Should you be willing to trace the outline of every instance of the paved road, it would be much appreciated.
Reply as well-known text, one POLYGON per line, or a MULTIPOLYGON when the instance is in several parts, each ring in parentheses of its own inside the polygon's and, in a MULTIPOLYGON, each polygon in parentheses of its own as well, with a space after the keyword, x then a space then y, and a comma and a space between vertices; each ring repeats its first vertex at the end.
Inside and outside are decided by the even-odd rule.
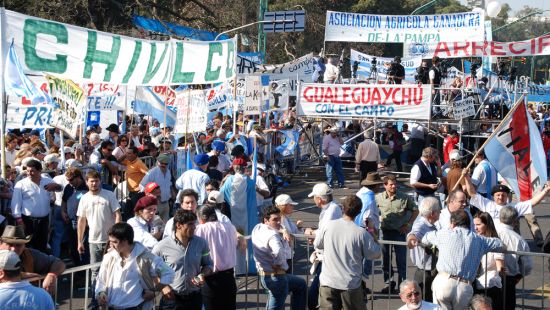
MULTIPOLYGON (((314 207, 313 200, 307 196, 314 184, 325 180, 323 167, 308 167, 291 179, 288 186, 279 190, 279 193, 287 193, 299 203, 293 216, 295 220, 301 219, 305 222, 305 226, 317 226, 319 209, 314 207)), ((533 273, 524 280, 525 289, 521 290, 522 282, 518 287, 518 309, 541 309, 550 306, 550 301, 545 299, 550 295, 550 274, 547 261, 537 256, 534 260, 533 273), (546 298, 542 297, 543 293, 546 298)), ((238 278, 239 293, 237 300, 239 309, 265 309, 266 293, 258 284, 257 277, 238 278)), ((377 293, 384 287, 381 270, 381 263, 375 267, 374 284, 367 285, 374 291, 374 298, 368 302, 368 309, 396 309, 403 304, 397 295, 382 295, 377 293)), ((301 275, 308 280, 309 265, 306 260, 308 250, 305 242, 301 242, 296 246, 295 263, 295 274, 301 275)), ((334 195, 336 200, 340 200, 347 195, 355 194, 359 187, 358 176, 350 169, 346 169, 347 181, 347 189, 336 189, 334 195)), ((544 235, 550 231, 550 196, 535 210, 544 235)), ((522 235, 528 240, 532 250, 537 248, 532 242, 532 236, 527 228, 526 222, 522 220, 521 231, 522 235)), ((73 301, 73 309, 82 309, 82 303, 83 289, 72 291, 78 298, 73 301)), ((59 301, 61 309, 69 309, 67 300, 59 301)), ((67 280, 62 287, 64 295, 70 291, 67 280)), ((415 268, 408 266, 408 275, 413 275, 415 268)), ((411 191, 405 184, 400 185, 400 190, 411 191)), ((287 309, 290 308, 288 304, 291 298, 287 298, 287 309)))

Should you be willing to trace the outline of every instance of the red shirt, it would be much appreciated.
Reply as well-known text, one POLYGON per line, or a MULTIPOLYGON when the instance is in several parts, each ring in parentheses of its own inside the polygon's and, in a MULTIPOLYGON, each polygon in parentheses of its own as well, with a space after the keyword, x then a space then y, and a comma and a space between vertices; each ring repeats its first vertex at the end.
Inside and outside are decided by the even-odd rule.
POLYGON ((450 158, 449 157, 450 153, 455 147, 459 140, 458 138, 452 138, 452 136, 448 135, 447 136, 444 140, 443 145, 443 152, 444 162, 446 163, 448 162, 450 158))

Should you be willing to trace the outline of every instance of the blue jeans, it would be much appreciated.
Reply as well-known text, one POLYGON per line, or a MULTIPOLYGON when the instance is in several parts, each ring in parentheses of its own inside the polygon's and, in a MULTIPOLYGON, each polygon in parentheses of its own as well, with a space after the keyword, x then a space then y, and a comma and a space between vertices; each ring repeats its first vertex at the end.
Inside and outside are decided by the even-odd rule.
POLYGON ((292 293, 291 300, 291 309, 296 310, 305 310, 306 299, 307 285, 304 279, 290 274, 282 274, 284 275, 261 276, 260 279, 262 285, 269 293, 267 309, 272 310, 285 310, 285 301, 289 291, 292 293))
POLYGON ((366 279, 367 278, 372 274, 372 267, 373 261, 365 258, 363 261, 363 275, 366 279))
POLYGON ((61 253, 61 245, 65 239, 64 236, 67 236, 67 225, 71 225, 65 223, 61 215, 61 206, 54 206, 53 223, 53 229, 51 233, 51 237, 50 244, 52 252, 52 255, 59 258, 61 253))
POLYGON ((343 172, 342 163, 342 162, 339 156, 332 155, 328 155, 328 160, 326 164, 326 172, 327 182, 331 187, 333 184, 333 169, 336 174, 338 181, 339 185, 344 185, 345 180, 343 172))
POLYGON ((308 309, 313 310, 317 309, 319 300, 319 295, 320 281, 319 279, 322 268, 322 262, 319 262, 315 270, 315 273, 311 284, 308 291, 308 309))
MULTIPOLYGON (((395 254, 392 258, 395 256, 397 266, 398 276, 398 284, 400 284, 406 277, 407 250, 405 246, 392 246, 394 250, 395 254)), ((393 269, 391 265, 390 256, 390 245, 384 245, 383 252, 383 274, 384 280, 387 284, 393 276, 393 269)), ((383 240, 396 241, 406 241, 406 234, 402 234, 396 230, 383 230, 383 240)))

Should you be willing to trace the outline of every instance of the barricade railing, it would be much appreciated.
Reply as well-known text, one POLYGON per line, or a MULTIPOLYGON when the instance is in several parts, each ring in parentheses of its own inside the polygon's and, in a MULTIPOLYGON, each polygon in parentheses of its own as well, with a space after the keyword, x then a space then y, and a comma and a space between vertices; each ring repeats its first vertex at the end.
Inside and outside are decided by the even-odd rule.
MULTIPOLYGON (((533 281, 526 281, 525 277, 516 285, 517 289, 516 299, 518 307, 537 307, 544 308, 546 296, 550 295, 545 290, 546 260, 550 259, 549 253, 503 251, 498 253, 517 255, 521 257, 528 257, 534 260, 541 260, 540 269, 535 270, 534 266, 539 265, 534 262, 531 274, 541 276, 540 287, 527 287, 535 285, 533 281), (529 294, 540 295, 540 305, 534 297, 527 298, 529 294), (529 305, 525 305, 528 300, 529 305), (529 286, 526 282, 530 282, 529 286)), ((77 289, 85 289, 84 301, 78 304, 88 305, 91 297, 90 286, 90 273, 92 268, 99 268, 99 263, 67 269, 58 279, 62 279, 66 283, 69 276, 70 291, 63 294, 62 300, 68 300, 69 309, 74 309, 74 294, 77 289), (85 280, 84 287, 75 287, 75 274, 79 272, 85 272, 85 280)), ((243 302, 240 298, 244 297, 244 307, 248 309, 252 308, 261 309, 265 308, 267 293, 260 283, 260 275, 247 273, 236 277, 238 284, 238 302, 243 302)), ((310 240, 314 237, 300 234, 294 235, 293 250, 293 255, 290 266, 293 274, 303 277, 309 285, 310 281, 314 276, 309 273, 310 266, 309 257, 314 250, 310 240)), ((387 294, 373 293, 369 301, 372 309, 394 309, 396 306, 395 302, 398 298, 397 293, 388 292, 387 294)), ((382 274, 382 258, 372 260, 372 273, 368 276, 368 280, 363 279, 367 287, 374 292, 376 288, 385 286, 382 274)), ((394 270, 395 266, 395 260, 394 247, 406 247, 406 242, 383 240, 377 240, 382 249, 386 244, 389 248, 388 255, 394 270)), ((413 279, 416 268, 409 259, 410 253, 407 247, 406 256, 406 268, 408 276, 403 277, 407 279, 413 279)), ((502 297, 506 296, 506 277, 502 277, 502 297)), ((54 294, 54 301, 58 302, 59 294, 54 294)), ((487 294, 486 288, 482 294, 487 294)), ((56 288, 60 287, 58 282, 56 288)), ((250 236, 246 238, 250 241, 250 236)))

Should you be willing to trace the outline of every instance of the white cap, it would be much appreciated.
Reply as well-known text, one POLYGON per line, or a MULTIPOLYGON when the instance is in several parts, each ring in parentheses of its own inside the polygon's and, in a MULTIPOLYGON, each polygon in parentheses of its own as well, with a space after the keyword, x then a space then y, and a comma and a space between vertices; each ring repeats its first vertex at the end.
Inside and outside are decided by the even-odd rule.
POLYGON ((450 161, 451 160, 458 160, 460 157, 459 151, 457 150, 452 150, 449 154, 450 161))
POLYGON ((59 156, 58 158, 57 154, 49 154, 44 157, 44 163, 47 164, 54 163, 59 163, 59 156))
POLYGON ((260 170, 266 171, 266 167, 265 164, 261 163, 257 163, 257 169, 262 169, 260 170))
POLYGON ((221 192, 217 191, 211 191, 208 196, 208 202, 213 203, 225 203, 224 196, 221 192))
POLYGON ((73 149, 74 150, 79 150, 77 149, 83 150, 83 146, 79 143, 75 143, 75 145, 74 143, 72 147, 73 149))
POLYGON ((72 153, 70 154, 74 153, 74 149, 72 147, 66 146, 63 148, 63 152, 66 153, 72 153))
POLYGON ((19 256, 15 252, 7 250, 0 250, 0 269, 5 270, 13 271, 15 270, 19 270, 21 267, 21 262, 19 256))
POLYGON ((289 204, 293 205, 297 205, 298 203, 292 200, 290 196, 286 194, 280 194, 282 195, 278 195, 275 200, 275 205, 280 206, 289 204))
POLYGON ((313 187, 312 192, 307 196, 310 197, 319 196, 323 196, 327 195, 332 194, 332 189, 325 183, 318 183, 313 187))
POLYGON ((82 167, 82 164, 78 161, 74 159, 69 159, 65 161, 65 167, 66 169, 71 167, 75 167, 78 168, 82 167))

